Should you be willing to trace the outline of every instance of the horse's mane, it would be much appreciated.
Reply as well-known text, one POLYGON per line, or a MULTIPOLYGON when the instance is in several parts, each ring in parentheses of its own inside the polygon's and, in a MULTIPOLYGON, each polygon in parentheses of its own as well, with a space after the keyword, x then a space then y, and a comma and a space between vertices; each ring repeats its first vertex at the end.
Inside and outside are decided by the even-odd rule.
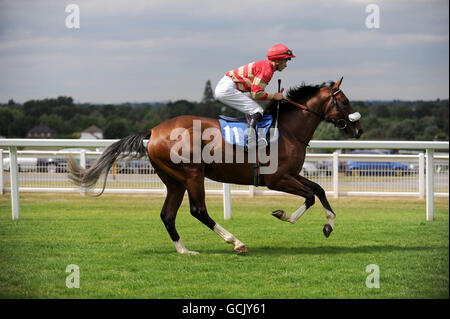
MULTIPOLYGON (((318 92, 321 88, 326 87, 331 87, 336 83, 332 81, 328 81, 321 84, 313 85, 307 85, 304 81, 298 86, 290 88, 287 92, 286 97, 287 99, 303 104, 307 100, 318 92)), ((280 105, 280 112, 289 110, 297 108, 291 104, 283 101, 281 102, 282 108, 280 105)), ((276 101, 272 101, 268 106, 266 113, 272 113, 274 110, 276 113, 276 105, 277 105, 276 101)))

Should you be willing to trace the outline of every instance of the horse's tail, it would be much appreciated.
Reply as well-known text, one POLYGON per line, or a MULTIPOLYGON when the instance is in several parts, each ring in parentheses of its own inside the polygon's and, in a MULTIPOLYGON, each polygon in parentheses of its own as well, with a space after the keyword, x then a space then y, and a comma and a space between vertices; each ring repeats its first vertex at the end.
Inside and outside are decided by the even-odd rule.
POLYGON ((68 162, 68 176, 71 181, 78 186, 83 187, 88 189, 93 187, 103 173, 104 175, 104 181, 102 191, 98 194, 93 196, 99 196, 104 192, 109 171, 116 160, 124 157, 133 158, 141 158, 148 155, 147 149, 143 144, 143 140, 150 137, 151 131, 147 132, 128 136, 114 143, 107 148, 93 166, 88 169, 83 169, 74 161, 72 157, 69 157, 68 162))

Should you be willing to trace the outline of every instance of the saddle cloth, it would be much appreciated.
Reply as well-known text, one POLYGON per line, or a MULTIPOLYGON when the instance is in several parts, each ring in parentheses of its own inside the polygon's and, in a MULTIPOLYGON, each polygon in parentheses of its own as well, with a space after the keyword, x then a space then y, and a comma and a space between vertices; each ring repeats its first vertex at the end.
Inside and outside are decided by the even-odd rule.
MULTIPOLYGON (((248 130, 248 123, 245 117, 241 118, 232 118, 220 115, 219 120, 221 128, 223 138, 227 143, 240 146, 245 146, 247 142, 248 130)), ((266 137, 267 134, 272 124, 273 119, 272 115, 264 115, 262 119, 257 123, 256 130, 259 134, 260 137, 266 137)))

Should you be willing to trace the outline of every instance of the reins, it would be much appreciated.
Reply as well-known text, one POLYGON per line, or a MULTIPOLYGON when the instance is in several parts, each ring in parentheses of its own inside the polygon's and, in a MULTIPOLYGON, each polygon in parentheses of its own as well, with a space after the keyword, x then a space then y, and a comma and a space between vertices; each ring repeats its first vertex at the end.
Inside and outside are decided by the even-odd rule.
MULTIPOLYGON (((327 113, 334 108, 330 107, 322 114, 313 110, 307 106, 304 105, 285 98, 282 99, 282 100, 295 106, 303 110, 313 114, 321 119, 333 124, 336 127, 342 130, 346 129, 349 126, 353 126, 355 122, 359 120, 362 116, 357 112, 347 114, 339 105, 336 96, 338 94, 342 91, 339 89, 334 92, 332 88, 328 87, 332 98, 332 102, 334 107, 338 112, 338 113, 345 114, 345 118, 334 119, 327 116, 327 113)), ((278 123, 278 116, 280 104, 278 100, 277 106, 276 121, 276 126, 278 123)), ((299 141, 308 147, 309 145, 307 142, 299 141)), ((268 105, 266 109, 269 107, 268 105)))
POLYGON ((326 120, 327 118, 326 116, 315 111, 304 105, 300 104, 288 99, 282 99, 285 101, 295 106, 299 107, 299 108, 309 112, 317 116, 323 120, 326 120))
MULTIPOLYGON (((306 106, 290 100, 288 99, 282 99, 285 101, 301 109, 311 113, 315 115, 321 119, 331 123, 336 127, 340 129, 344 129, 348 126, 349 122, 345 119, 337 119, 339 120, 332 119, 326 116, 326 114, 328 111, 323 114, 321 114, 313 110, 306 106)), ((331 87, 330 89, 330 93, 333 99, 334 106, 340 111, 342 111, 341 110, 337 102, 336 95, 337 94, 342 91, 340 89, 333 93, 331 87)))

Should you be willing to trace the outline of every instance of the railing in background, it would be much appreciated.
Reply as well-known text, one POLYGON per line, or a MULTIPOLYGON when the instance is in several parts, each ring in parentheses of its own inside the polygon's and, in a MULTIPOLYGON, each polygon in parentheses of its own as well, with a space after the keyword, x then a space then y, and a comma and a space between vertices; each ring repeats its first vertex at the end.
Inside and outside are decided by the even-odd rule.
MULTIPOLYGON (((355 196, 365 195, 376 196, 417 196, 423 199, 425 195, 425 157, 423 153, 412 155, 390 155, 386 154, 370 155, 340 154, 336 152, 331 154, 321 154, 307 153, 306 160, 301 174, 312 180, 317 182, 331 195, 336 198, 340 195, 355 196), (356 168, 347 163, 365 164, 364 169, 356 168)), ((84 167, 89 167, 102 153, 83 150, 75 151, 17 151, 20 191, 27 192, 63 192, 80 191, 70 183, 66 174, 67 156, 72 156, 84 167)), ((119 161, 118 165, 113 167, 108 177, 106 192, 125 193, 164 193, 164 185, 155 173, 148 160, 119 161)), ((435 196, 448 196, 448 156, 435 156, 435 196)), ((256 188, 252 186, 232 185, 229 190, 235 194, 247 194, 251 196, 268 194, 272 195, 285 193, 268 190, 262 187, 256 188)), ((11 191, 9 172, 9 151, 3 151, 3 170, 4 174, 0 175, 6 183, 0 185, 7 191, 11 191)), ((220 194, 223 188, 221 183, 206 180, 206 192, 220 194)))
MULTIPOLYGON (((310 141, 311 148, 344 149, 370 149, 405 149, 426 150, 426 156, 423 152, 413 155, 390 155, 340 154, 336 152, 331 154, 308 154, 301 174, 320 184, 328 194, 336 198, 341 195, 348 196, 416 196, 427 199, 427 220, 433 219, 433 196, 448 196, 449 191, 448 180, 449 165, 448 156, 434 156, 434 150, 448 150, 448 142, 337 141, 310 141), (360 165, 353 166, 347 165, 352 162, 360 165), (435 174, 425 174, 431 171, 435 174)), ((0 152, 0 195, 4 191, 11 191, 13 219, 19 218, 19 192, 80 192, 79 188, 74 187, 69 181, 65 173, 65 158, 69 155, 74 156, 83 167, 89 167, 101 153, 83 150, 43 151, 17 151, 17 147, 107 147, 116 140, 50 140, 0 139, 0 145, 9 147, 9 151, 0 152), (11 170, 8 183, 8 172, 3 169, 11 170), (45 160, 51 157, 52 161, 45 160)), ((106 193, 150 193, 165 194, 164 185, 153 171, 148 160, 143 161, 119 162, 108 176, 106 193)), ((224 194, 224 216, 231 219, 231 194, 265 195, 286 194, 259 187, 236 185, 229 185, 207 180, 204 185, 208 194, 224 194)), ((99 187, 93 192, 99 192, 99 187)))

